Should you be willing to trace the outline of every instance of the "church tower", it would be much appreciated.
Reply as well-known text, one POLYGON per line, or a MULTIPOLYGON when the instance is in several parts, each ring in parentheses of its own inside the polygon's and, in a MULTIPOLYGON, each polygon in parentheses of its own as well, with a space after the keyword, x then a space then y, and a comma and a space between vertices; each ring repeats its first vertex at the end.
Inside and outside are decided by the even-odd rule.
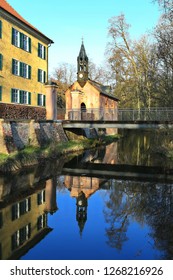
POLYGON ((81 86, 82 87, 83 87, 88 79, 88 58, 86 54, 85 48, 82 40, 81 48, 79 54, 79 56, 77 58, 77 80, 81 86))

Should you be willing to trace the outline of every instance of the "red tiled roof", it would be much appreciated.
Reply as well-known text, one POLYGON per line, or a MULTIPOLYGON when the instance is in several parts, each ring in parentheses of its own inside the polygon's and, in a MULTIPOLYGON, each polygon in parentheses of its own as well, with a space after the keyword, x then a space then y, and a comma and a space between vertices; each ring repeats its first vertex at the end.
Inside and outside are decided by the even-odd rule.
POLYGON ((28 22, 18 13, 13 8, 6 0, 0 0, 0 8, 1 8, 13 16, 18 19, 22 22, 24 23, 31 28, 37 32, 41 35, 45 37, 51 41, 52 44, 54 42, 46 36, 33 26, 28 22))

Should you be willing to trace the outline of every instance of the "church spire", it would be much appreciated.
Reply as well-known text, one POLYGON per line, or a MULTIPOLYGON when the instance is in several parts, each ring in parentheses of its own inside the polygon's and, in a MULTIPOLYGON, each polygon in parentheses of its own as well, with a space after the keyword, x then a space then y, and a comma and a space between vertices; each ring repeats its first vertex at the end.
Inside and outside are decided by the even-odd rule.
POLYGON ((88 79, 88 59, 85 49, 83 41, 83 40, 82 38, 82 42, 79 54, 77 58, 77 79, 79 83, 81 86, 82 87, 83 87, 88 79))

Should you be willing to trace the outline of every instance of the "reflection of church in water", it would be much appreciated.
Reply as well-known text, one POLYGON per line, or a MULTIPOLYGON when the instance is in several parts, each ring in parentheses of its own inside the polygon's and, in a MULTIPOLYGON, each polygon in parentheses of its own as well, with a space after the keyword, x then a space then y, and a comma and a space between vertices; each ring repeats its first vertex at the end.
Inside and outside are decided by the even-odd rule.
POLYGON ((71 197, 77 198, 76 199, 76 219, 78 223, 80 233, 81 235, 85 224, 87 220, 87 214, 88 200, 90 196, 96 192, 99 188, 99 179, 97 178, 81 176, 82 177, 74 176, 67 176, 66 174, 65 178, 65 182, 64 180, 65 185, 70 192, 71 197))
MULTIPOLYGON (((81 176, 70 176, 66 175, 65 178, 64 183, 66 187, 70 192, 71 197, 76 198, 76 219, 78 223, 80 233, 81 235, 87 220, 87 215, 88 201, 91 196, 98 190, 102 188, 106 189, 109 188, 109 184, 108 180, 94 177, 86 177, 85 175, 81 176)), ((108 146, 98 150, 94 150, 94 154, 92 151, 87 152, 82 155, 82 161, 87 162, 95 162, 96 164, 100 162, 104 163, 115 164, 117 160, 117 143, 113 143, 108 146)), ((72 159, 72 166, 75 166, 75 161, 74 163, 72 159)))

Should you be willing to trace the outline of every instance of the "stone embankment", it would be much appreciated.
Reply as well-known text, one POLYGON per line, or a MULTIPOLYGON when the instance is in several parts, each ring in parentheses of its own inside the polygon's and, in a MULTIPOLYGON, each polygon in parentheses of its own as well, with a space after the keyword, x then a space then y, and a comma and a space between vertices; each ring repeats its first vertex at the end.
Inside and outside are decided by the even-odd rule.
POLYGON ((68 142, 67 136, 62 127, 61 123, 50 121, 41 121, 35 122, 34 120, 20 121, 5 121, 2 119, 0 119, 0 153, 2 158, 5 155, 5 161, 1 160, 0 167, 0 172, 8 172, 20 170, 21 168, 38 164, 42 156, 40 151, 38 154, 38 150, 48 146, 55 145, 59 143, 68 142), (25 152, 25 147, 31 147, 34 152, 30 151, 25 152))
POLYGON ((46 160, 57 159, 62 155, 66 155, 70 153, 77 153, 86 149, 90 149, 99 146, 107 144, 113 141, 119 137, 116 135, 109 137, 109 135, 106 139, 102 137, 98 137, 97 133, 95 134, 91 133, 90 137, 88 138, 84 130, 70 131, 71 130, 65 131, 63 128, 61 122, 51 121, 36 121, 32 120, 22 121, 5 121, 2 119, 0 119, 0 173, 16 172, 26 167, 30 167, 35 165, 42 164, 46 160))
POLYGON ((61 123, 50 121, 41 121, 35 122, 34 120, 22 121, 5 121, 2 119, 0 119, 0 154, 11 154, 12 152, 19 151, 25 148, 26 146, 41 147, 51 143, 64 142, 68 141, 67 137, 62 127, 61 123))

